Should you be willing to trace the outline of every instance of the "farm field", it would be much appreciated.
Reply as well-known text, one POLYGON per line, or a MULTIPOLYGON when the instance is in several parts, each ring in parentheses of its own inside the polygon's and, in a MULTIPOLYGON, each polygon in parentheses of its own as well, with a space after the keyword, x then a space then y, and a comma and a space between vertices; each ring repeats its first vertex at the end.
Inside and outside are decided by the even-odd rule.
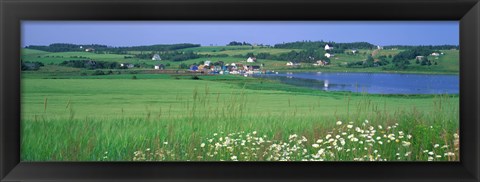
POLYGON ((458 131, 458 95, 377 95, 340 92, 326 92, 286 85, 270 80, 261 80, 236 76, 201 76, 199 80, 183 77, 138 75, 138 79, 120 75, 88 76, 84 79, 46 79, 24 78, 22 84, 22 159, 26 161, 89 161, 106 160, 110 161, 179 160, 201 161, 210 160, 239 160, 243 161, 276 160, 429 160, 431 152, 435 153, 433 160, 456 160, 455 136, 458 131), (325 148, 322 154, 317 153, 319 148, 325 148))

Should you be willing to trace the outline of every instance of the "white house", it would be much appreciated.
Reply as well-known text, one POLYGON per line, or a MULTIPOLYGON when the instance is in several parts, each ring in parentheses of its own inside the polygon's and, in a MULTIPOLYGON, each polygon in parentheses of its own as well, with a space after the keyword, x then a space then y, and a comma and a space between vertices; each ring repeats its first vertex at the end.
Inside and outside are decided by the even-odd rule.
POLYGON ((321 60, 317 60, 319 61, 315 61, 317 62, 312 65, 314 66, 323 66, 328 64, 328 62, 321 60))
POLYGON ((94 52, 96 50, 92 48, 88 48, 84 50, 87 52, 94 52))
POLYGON ((327 53, 326 52, 324 56, 328 58, 333 57, 334 57, 334 54, 327 53))
POLYGON ((254 58, 250 57, 247 59, 247 62, 256 62, 256 58, 252 57, 254 58))
POLYGON ((121 63, 120 65, 121 67, 132 68, 134 67, 134 65, 129 63, 121 63))
POLYGON ((205 67, 206 66, 210 66, 211 62, 211 61, 208 60, 204 62, 205 67))
POLYGON ((330 45, 326 44, 324 48, 324 50, 333 50, 334 47, 330 45))
POLYGON ((358 52, 356 49, 351 50, 352 53, 355 54, 358 52))
POLYGON ((155 54, 152 58, 152 60, 161 60, 160 56, 157 54, 155 54))
POLYGON ((414 59, 421 61, 426 57, 422 56, 416 56, 416 58, 414 59))
POLYGON ((299 66, 300 64, 300 63, 289 61, 289 63, 288 61, 286 65, 289 66, 299 66))
POLYGON ((433 56, 440 56, 440 53, 434 52, 430 54, 433 56))
POLYGON ((378 45, 377 44, 377 49, 383 49, 383 47, 378 45))

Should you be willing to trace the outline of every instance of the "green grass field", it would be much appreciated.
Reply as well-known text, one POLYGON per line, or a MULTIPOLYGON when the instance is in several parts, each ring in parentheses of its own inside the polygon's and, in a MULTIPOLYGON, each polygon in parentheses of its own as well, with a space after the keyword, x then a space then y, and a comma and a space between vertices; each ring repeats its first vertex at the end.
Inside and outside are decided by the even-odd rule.
POLYGON ((29 49, 22 49, 22 61, 36 61, 41 62, 45 64, 50 64, 52 63, 57 64, 67 60, 89 60, 87 59, 103 61, 121 62, 125 62, 124 56, 130 56, 128 55, 106 54, 99 54, 88 52, 64 52, 52 53, 48 52, 29 49))
POLYGON ((132 80, 128 78, 104 79, 96 79, 24 79, 22 89, 22 161, 77 161, 118 160, 123 161, 146 160, 288 160, 430 160, 430 152, 435 153, 433 160, 458 160, 454 135, 458 129, 458 96, 405 95, 389 96, 318 91, 290 86, 267 80, 260 82, 253 78, 230 76, 205 76, 198 80, 183 78, 162 77, 132 80), (342 125, 336 125, 337 121, 342 121, 342 125))

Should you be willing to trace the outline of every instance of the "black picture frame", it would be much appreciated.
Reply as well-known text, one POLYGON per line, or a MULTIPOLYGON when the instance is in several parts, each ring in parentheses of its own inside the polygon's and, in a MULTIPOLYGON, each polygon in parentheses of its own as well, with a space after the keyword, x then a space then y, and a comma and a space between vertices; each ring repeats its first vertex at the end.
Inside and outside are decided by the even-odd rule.
POLYGON ((107 1, 102 0, 0 0, 0 41, 0 128, 1 132, 0 149, 0 181, 161 181, 207 181, 211 180, 226 181, 385 181, 453 181, 476 182, 480 180, 480 143, 479 139, 480 127, 479 121, 480 69, 480 4, 478 0, 323 0, 179 0, 142 0, 138 1, 128 0, 107 1), (460 137, 461 141, 460 154, 460 162, 286 162, 281 163, 271 162, 47 162, 20 162, 20 24, 21 20, 456 20, 460 21, 460 121, 460 137))

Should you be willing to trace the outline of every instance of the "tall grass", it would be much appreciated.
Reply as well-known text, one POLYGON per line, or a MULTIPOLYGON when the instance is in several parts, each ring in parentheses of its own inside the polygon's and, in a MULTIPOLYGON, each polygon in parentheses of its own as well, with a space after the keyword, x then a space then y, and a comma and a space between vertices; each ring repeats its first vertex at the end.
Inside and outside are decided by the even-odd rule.
MULTIPOLYGON (((432 99, 432 111, 420 111, 415 108, 408 110, 402 109, 387 111, 386 103, 372 102, 370 94, 363 94, 360 99, 353 102, 348 94, 340 102, 345 102, 344 114, 331 113, 327 116, 316 108, 321 105, 321 97, 301 107, 288 98, 284 104, 289 112, 279 113, 252 109, 258 98, 252 98, 242 89, 228 93, 218 93, 212 92, 207 84, 202 88, 197 86, 189 96, 175 95, 176 103, 180 104, 183 112, 175 111, 178 107, 157 108, 145 107, 145 117, 123 116, 123 110, 115 117, 88 116, 82 117, 75 116, 74 103, 68 99, 65 111, 69 117, 45 114, 22 117, 22 135, 21 158, 25 161, 179 161, 218 161, 227 160, 240 161, 289 160, 342 161, 364 160, 385 161, 455 161, 459 159, 458 139, 459 117, 458 102, 447 95, 439 95, 432 99)), ((43 110, 48 110, 46 97, 43 110)))

